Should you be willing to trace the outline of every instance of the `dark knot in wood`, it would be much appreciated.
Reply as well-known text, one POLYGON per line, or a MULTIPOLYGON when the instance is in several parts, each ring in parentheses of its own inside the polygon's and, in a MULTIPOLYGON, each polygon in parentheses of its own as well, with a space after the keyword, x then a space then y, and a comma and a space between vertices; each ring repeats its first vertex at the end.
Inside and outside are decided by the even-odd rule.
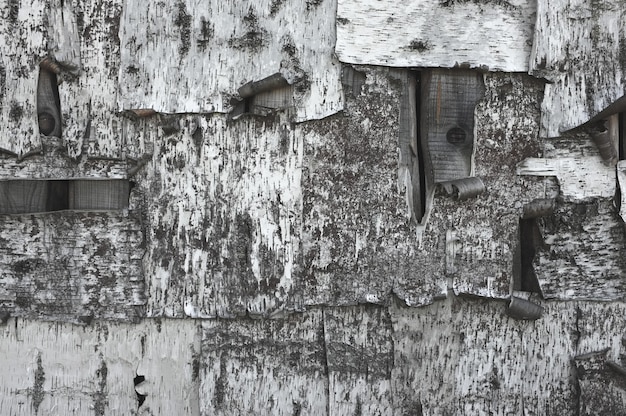
POLYGON ((45 112, 41 112, 43 113, 39 113, 38 118, 39 129, 40 133, 46 135, 50 135, 54 131, 55 125, 55 120, 52 114, 45 112))

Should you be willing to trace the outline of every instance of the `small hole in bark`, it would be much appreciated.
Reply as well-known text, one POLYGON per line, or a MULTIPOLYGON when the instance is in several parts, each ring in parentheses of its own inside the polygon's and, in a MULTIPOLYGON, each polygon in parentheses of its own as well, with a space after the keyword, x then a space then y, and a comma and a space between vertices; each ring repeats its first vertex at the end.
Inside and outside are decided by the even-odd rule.
MULTIPOLYGON (((145 376, 141 375, 137 375, 134 379, 134 385, 135 387, 139 385, 141 383, 145 381, 145 376)), ((136 394, 138 402, 138 407, 142 407, 141 406, 144 402, 146 398, 146 395, 141 394, 137 392, 136 393, 136 394)))
POLYGON ((447 131, 446 137, 447 141, 452 144, 459 145, 457 144, 462 144, 465 142, 467 135, 465 131, 459 127, 454 127, 447 131))

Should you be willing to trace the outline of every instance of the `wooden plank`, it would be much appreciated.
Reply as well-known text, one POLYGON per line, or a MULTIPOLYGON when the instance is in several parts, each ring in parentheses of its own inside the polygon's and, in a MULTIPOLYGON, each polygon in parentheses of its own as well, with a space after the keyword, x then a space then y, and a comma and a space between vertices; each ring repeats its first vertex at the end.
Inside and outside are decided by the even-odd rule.
POLYGON ((13 415, 73 414, 78 415, 180 414, 199 415, 197 355, 200 348, 198 326, 192 321, 146 321, 135 325, 99 322, 87 327, 63 323, 49 323, 12 318, 0 330, 0 348, 4 353, 0 359, 4 373, 11 376, 0 379, 0 406, 3 412, 13 415), (141 389, 147 396, 144 403, 139 407, 134 379, 138 371, 146 377, 141 389))
POLYGON ((47 1, 18 1, 3 2, 0 8, 2 15, 0 22, 0 99, 0 116, 3 121, 0 125, 0 148, 17 155, 22 155, 42 146, 38 131, 36 104, 39 61, 46 56, 46 36, 47 32, 46 17, 47 1))
POLYGON ((623 16, 626 12, 625 6, 622 2, 602 1, 592 4, 582 0, 540 0, 537 5, 537 18, 530 72, 534 76, 545 78, 551 83, 546 84, 545 94, 542 104, 541 137, 557 137, 562 133, 589 121, 623 96, 626 90, 624 82, 626 61, 623 52, 626 41, 624 37, 625 27, 623 16))
POLYGON ((325 349, 323 312, 318 310, 303 314, 293 315, 280 320, 210 320, 202 322, 202 355, 200 409, 202 414, 223 415, 244 414, 301 415, 319 415, 328 414, 329 389, 327 361, 325 349))
POLYGON ((122 321, 135 321, 143 317, 143 306, 146 302, 141 261, 143 235, 139 215, 119 213, 82 213, 63 211, 63 212, 34 215, 1 216, 2 230, 0 237, 3 243, 0 249, 1 286, 0 307, 14 316, 37 317, 49 320, 62 320, 68 322, 87 323, 95 318, 116 319, 122 321))
POLYGON ((477 1, 473 2, 464 1, 412 0, 407 2, 363 0, 339 0, 337 10, 337 41, 336 52, 340 60, 347 63, 405 67, 439 67, 450 68, 458 66, 510 72, 527 72, 536 8, 536 3, 519 0, 500 2, 477 1))
POLYGON ((476 104, 482 97, 484 93, 483 78, 480 73, 474 71, 438 70, 423 71, 421 75, 420 125, 420 135, 421 145, 424 156, 427 183, 431 186, 435 184, 471 176, 472 170, 471 164, 474 148, 474 109, 476 104))
POLYGON ((310 2, 281 2, 264 0, 251 5, 239 2, 224 2, 213 0, 185 0, 169 4, 161 2, 141 7, 127 7, 122 18, 120 34, 121 44, 125 46, 121 52, 120 91, 118 105, 120 109, 150 108, 163 113, 193 113, 228 112, 231 108, 230 98, 236 95, 238 88, 250 81, 257 81, 280 71, 295 88, 294 98, 297 108, 296 120, 301 121, 322 118, 341 110, 343 106, 341 87, 341 67, 333 56, 335 37, 334 19, 336 7, 334 0, 310 2), (316 37, 316 42, 309 42, 312 36, 316 37))

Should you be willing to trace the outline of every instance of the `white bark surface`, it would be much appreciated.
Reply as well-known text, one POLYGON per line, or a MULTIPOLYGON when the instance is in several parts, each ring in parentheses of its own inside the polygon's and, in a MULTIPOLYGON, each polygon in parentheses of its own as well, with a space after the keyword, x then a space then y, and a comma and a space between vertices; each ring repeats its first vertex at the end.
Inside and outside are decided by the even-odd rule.
POLYGON ((248 82, 259 80, 280 71, 295 87, 296 121, 319 119, 341 110, 343 103, 340 81, 341 66, 332 53, 335 41, 335 0, 290 2, 262 0, 251 4, 244 2, 225 2, 217 0, 183 0, 172 3, 152 3, 142 7, 126 7, 122 18, 120 34, 122 49, 121 53, 119 109, 151 108, 163 113, 195 113, 228 112, 231 107, 230 98, 237 95, 237 89, 248 82))
POLYGON ((459 66, 496 71, 517 72, 527 72, 531 47, 536 8, 536 2, 523 0, 505 1, 463 1, 415 0, 399 2, 392 0, 377 1, 371 0, 339 0, 337 10, 337 39, 336 52, 339 59, 346 63, 406 67, 452 67, 459 66))
POLYGON ((538 5, 530 72, 534 76, 546 78, 549 82, 546 86, 542 107, 541 137, 558 137, 564 132, 585 123, 624 95, 625 91, 625 71, 626 63, 624 53, 625 42, 624 35, 626 9, 623 2, 603 1, 592 3, 582 0, 539 0, 538 5))

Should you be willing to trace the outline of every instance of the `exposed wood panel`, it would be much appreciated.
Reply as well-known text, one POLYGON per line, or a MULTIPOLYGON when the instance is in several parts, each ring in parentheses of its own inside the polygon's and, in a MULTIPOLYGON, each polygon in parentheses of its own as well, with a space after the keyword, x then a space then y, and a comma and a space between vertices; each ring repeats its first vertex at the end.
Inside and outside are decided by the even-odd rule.
POLYGON ((0 116, 3 121, 0 125, 0 149, 19 155, 41 147, 41 142, 38 131, 36 104, 39 61, 46 56, 46 37, 48 28, 46 24, 47 1, 32 0, 26 1, 15 0, 3 2, 0 7, 0 116))
POLYGON ((123 15, 120 36, 123 47, 121 59, 119 109, 149 108, 166 113, 191 113, 228 112, 231 107, 230 98, 236 94, 239 87, 251 81, 257 81, 280 71, 294 87, 298 121, 322 118, 343 109, 343 100, 341 90, 341 65, 332 57, 335 40, 335 0, 304 2, 260 1, 253 4, 212 0, 182 0, 172 3, 159 2, 141 7, 127 7, 123 15))
POLYGON ((73 322, 88 322, 95 317, 134 322, 143 316, 143 306, 146 302, 141 261, 143 253, 143 234, 140 221, 136 214, 110 213, 87 213, 62 211, 54 213, 32 215, 2 216, 0 261, 3 272, 0 278, 0 308, 14 316, 36 317, 73 322))
POLYGON ((337 11, 337 41, 336 52, 340 60, 348 63, 405 67, 450 67, 460 66, 512 72, 526 72, 528 67, 536 8, 536 2, 522 0, 504 1, 464 1, 414 0, 403 2, 391 0, 378 1, 370 0, 339 0, 337 11))
POLYGON ((203 322, 201 383, 200 406, 202 415, 224 415, 245 414, 268 415, 321 415, 328 414, 329 389, 327 360, 325 349, 323 312, 318 310, 302 314, 293 315, 279 320, 213 320, 203 322))
POLYGON ((200 347, 198 325, 190 321, 152 321, 131 325, 99 322, 87 327, 62 323, 47 323, 11 318, 5 326, 0 326, 0 348, 3 352, 0 362, 5 376, 0 379, 0 408, 3 414, 16 415, 125 415, 170 415, 174 414, 199 415, 197 355, 200 347), (142 387, 147 396, 145 402, 139 408, 133 380, 138 371, 145 375, 146 381, 142 387))
POLYGON ((607 1, 589 2, 582 0, 539 0, 537 8, 537 21, 535 31, 530 73, 538 77, 546 78, 550 83, 546 84, 545 95, 542 105, 541 137, 558 137, 563 132, 585 123, 622 97, 626 90, 625 80, 626 57, 623 52, 626 45, 625 32, 625 24, 626 8, 623 2, 607 1))

